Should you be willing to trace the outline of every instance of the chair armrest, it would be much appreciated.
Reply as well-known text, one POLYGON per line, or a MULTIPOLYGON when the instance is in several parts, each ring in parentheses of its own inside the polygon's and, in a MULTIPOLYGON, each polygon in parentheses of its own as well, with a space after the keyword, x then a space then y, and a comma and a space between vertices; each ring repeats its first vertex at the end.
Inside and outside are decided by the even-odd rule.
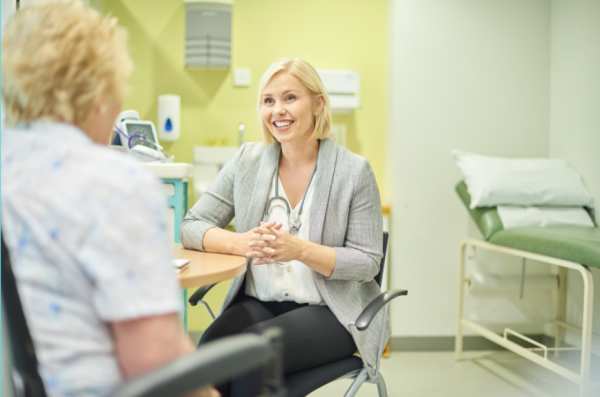
POLYGON ((407 290, 389 290, 383 293, 382 293, 369 303, 358 317, 355 323, 356 328, 361 331, 363 331, 368 328, 368 327, 375 316, 386 304, 397 297, 409 294, 407 290))
POLYGON ((182 357, 158 369, 135 378, 125 383, 113 393, 110 397, 162 397, 167 396, 178 397, 207 386, 221 383, 232 378, 264 364, 280 355, 279 349, 281 330, 268 330, 262 335, 244 335, 229 337, 204 345, 191 354, 182 357))
POLYGON ((203 286, 199 288, 192 294, 188 300, 190 304, 190 305, 195 306, 197 305, 199 301, 203 300, 204 296, 217 284, 213 284, 211 285, 203 286))

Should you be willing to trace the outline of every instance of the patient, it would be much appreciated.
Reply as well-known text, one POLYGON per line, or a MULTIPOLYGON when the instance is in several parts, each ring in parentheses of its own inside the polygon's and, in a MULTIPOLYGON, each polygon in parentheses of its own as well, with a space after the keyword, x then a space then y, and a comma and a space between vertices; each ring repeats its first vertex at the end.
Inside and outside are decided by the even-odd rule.
MULTIPOLYGON (((115 19, 104 19, 95 11, 85 8, 78 2, 44 2, 21 8, 9 23, 2 40, 1 85, 7 128, 2 132, 1 167, 2 231, 11 255, 14 272, 40 365, 39 369, 49 396, 105 396, 123 380, 145 373, 195 349, 180 327, 178 288, 170 262, 170 250, 164 221, 166 201, 161 186, 151 174, 126 157, 105 147, 112 133, 112 126, 120 111, 123 93, 133 65, 126 51, 124 32, 117 28, 115 19)), ((197 392, 203 396, 219 396, 213 388, 197 392)))

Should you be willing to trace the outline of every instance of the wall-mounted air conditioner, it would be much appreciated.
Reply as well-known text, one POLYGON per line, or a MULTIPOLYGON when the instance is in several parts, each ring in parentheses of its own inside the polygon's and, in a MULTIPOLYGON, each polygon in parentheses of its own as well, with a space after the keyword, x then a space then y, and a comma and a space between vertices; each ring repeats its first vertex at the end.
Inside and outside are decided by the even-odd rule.
POLYGON ((339 70, 317 70, 326 89, 330 99, 331 107, 333 113, 351 113, 352 110, 360 107, 360 75, 358 72, 339 70))

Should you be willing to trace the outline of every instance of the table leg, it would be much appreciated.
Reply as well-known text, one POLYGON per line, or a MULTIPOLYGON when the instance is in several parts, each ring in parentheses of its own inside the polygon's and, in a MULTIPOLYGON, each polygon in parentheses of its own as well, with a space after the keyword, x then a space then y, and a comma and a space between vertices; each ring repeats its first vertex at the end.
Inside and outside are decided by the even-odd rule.
POLYGON ((188 332, 188 310, 187 293, 187 289, 183 289, 183 294, 182 292, 183 300, 183 323, 184 331, 187 336, 188 332))
POLYGON ((188 206, 188 181, 183 181, 183 195, 184 201, 183 216, 184 218, 186 214, 187 216, 188 206))

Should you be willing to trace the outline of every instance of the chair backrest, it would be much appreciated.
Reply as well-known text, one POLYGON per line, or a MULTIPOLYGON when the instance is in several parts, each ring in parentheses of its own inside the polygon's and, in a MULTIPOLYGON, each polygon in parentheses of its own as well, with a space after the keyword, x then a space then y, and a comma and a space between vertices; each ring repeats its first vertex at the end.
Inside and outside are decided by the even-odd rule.
POLYGON ((15 397, 15 392, 13 374, 13 369, 11 347, 11 343, 8 328, 7 326, 8 322, 4 306, 4 301, 1 305, 2 309, 1 316, 2 314, 1 327, 1 357, 0 370, 1 374, 0 391, 0 396, 5 397, 15 397))
POLYGON ((386 257, 389 234, 386 230, 383 233, 383 256, 381 260, 379 272, 375 277, 374 279, 380 287, 381 287, 384 270, 385 262, 386 257))
POLYGON ((2 303, 8 325, 8 331, 11 343, 11 348, 13 369, 18 375, 20 379, 15 386, 17 389, 22 388, 20 395, 28 397, 46 397, 44 386, 43 382, 38 372, 38 364, 33 344, 23 311, 11 265, 9 254, 2 235, 1 240, 1 287, 2 303))

